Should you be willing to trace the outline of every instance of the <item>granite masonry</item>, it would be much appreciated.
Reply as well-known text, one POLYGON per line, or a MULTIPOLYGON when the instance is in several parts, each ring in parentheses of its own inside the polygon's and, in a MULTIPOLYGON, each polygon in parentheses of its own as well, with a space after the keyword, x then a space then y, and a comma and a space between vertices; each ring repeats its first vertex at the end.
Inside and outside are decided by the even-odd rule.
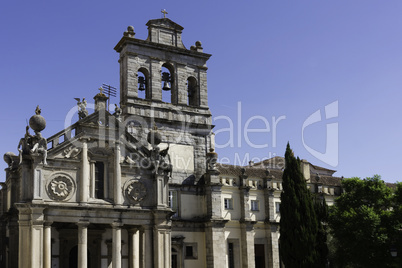
MULTIPOLYGON (((282 173, 284 166, 283 158, 277 157, 243 167, 217 163, 211 114, 207 98, 207 62, 211 55, 203 52, 202 44, 198 41, 188 49, 183 45, 181 36, 183 27, 167 18, 151 20, 147 23, 149 34, 146 40, 136 39, 133 26, 129 26, 114 49, 119 54, 120 72, 120 102, 112 113, 107 110, 107 98, 102 89, 94 98, 95 108, 92 114, 86 110, 86 100, 77 99, 79 120, 60 132, 46 139, 40 135, 47 124, 38 107, 18 146, 19 154, 5 153, 4 159, 8 165, 5 183, 1 183, 0 198, 0 267, 38 268, 103 267, 124 268, 237 267, 280 267, 278 246, 279 232, 279 211, 282 173)), ((340 193, 340 178, 332 177, 333 171, 303 161, 303 171, 311 191, 318 194, 330 205, 340 193)))

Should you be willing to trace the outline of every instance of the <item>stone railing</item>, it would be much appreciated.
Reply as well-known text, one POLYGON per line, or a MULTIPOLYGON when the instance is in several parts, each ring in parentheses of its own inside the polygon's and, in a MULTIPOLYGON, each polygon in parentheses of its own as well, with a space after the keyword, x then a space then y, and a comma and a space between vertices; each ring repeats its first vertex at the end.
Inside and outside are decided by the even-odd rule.
POLYGON ((76 135, 76 128, 72 127, 71 127, 59 132, 47 139, 47 149, 50 150, 54 149, 61 144, 75 137, 76 135))

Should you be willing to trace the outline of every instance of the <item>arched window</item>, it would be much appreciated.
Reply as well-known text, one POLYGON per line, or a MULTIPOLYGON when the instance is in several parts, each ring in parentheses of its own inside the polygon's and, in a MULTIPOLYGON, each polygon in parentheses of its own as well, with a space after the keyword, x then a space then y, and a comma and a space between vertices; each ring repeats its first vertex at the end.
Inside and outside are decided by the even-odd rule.
POLYGON ((173 67, 169 64, 166 63, 162 65, 161 75, 162 75, 161 79, 162 83, 162 101, 169 103, 174 103, 174 76, 173 67))
POLYGON ((144 68, 140 68, 137 73, 138 85, 138 97, 144 99, 149 99, 151 98, 150 94, 149 85, 149 79, 148 70, 147 70, 144 68))
POLYGON ((191 106, 199 106, 198 90, 197 81, 194 77, 189 77, 187 81, 187 85, 188 99, 187 104, 191 106))

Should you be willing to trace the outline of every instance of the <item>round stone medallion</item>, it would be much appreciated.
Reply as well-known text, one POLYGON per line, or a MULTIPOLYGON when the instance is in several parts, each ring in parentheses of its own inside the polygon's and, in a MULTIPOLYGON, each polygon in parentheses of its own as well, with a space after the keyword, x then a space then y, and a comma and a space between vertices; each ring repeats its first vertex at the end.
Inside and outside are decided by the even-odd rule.
POLYGON ((74 183, 70 177, 60 175, 56 177, 55 177, 48 183, 47 190, 48 193, 50 198, 56 201, 63 201, 69 198, 72 194, 74 190, 74 183))
POLYGON ((147 193, 146 188, 141 181, 131 181, 127 186, 125 192, 127 197, 131 202, 136 203, 137 203, 143 200, 147 193))

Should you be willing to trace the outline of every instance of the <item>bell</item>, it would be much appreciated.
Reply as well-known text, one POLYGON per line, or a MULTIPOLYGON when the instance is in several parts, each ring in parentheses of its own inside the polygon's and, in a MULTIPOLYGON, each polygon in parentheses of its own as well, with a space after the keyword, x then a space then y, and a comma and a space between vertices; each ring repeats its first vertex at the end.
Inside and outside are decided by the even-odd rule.
POLYGON ((163 72, 162 75, 162 80, 164 83, 163 82, 163 87, 162 89, 166 91, 170 90, 171 89, 170 84, 170 74, 167 72, 163 72))
POLYGON ((139 86, 138 90, 143 91, 146 89, 145 86, 145 81, 144 77, 139 77, 138 84, 139 82, 139 86))
POLYGON ((166 91, 169 91, 171 89, 170 84, 169 82, 165 81, 164 80, 163 88, 162 89, 166 91))

